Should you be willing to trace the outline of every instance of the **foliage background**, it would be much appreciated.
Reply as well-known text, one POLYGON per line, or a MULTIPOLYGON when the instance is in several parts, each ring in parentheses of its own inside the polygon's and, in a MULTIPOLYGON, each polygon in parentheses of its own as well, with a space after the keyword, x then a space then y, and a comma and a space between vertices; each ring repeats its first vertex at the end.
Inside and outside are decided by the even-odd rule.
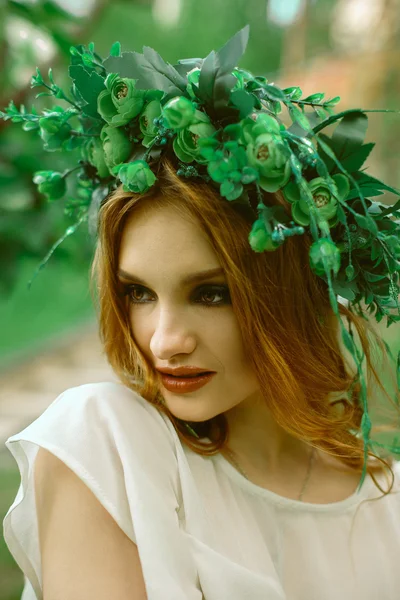
MULTIPOLYGON (((0 111, 12 99, 30 109, 33 101, 39 109, 52 106, 51 98, 33 99, 38 91, 30 89, 30 79, 39 65, 44 75, 52 65, 55 81, 68 91, 67 67, 70 45, 94 42, 96 51, 106 58, 113 41, 120 41, 123 49, 141 50, 144 44, 153 47, 171 64, 183 57, 204 57, 212 48, 216 49, 244 25, 250 24, 250 40, 247 52, 240 65, 283 86, 300 85, 305 95, 324 91, 328 97, 342 96, 341 109, 350 107, 399 109, 400 81, 399 0, 266 0, 218 0, 155 0, 93 0, 25 1, 7 0, 0 5, 0 111)), ((61 245, 28 291, 27 284, 41 260, 71 222, 64 216, 62 204, 47 204, 31 180, 36 170, 63 170, 69 166, 58 153, 44 152, 37 132, 25 133, 20 126, 0 121, 0 371, 36 354, 54 339, 95 318, 88 289, 88 274, 93 247, 84 227, 61 245)), ((371 115, 367 142, 372 139, 379 142, 369 163, 371 173, 400 189, 398 162, 400 146, 400 115, 371 115)), ((22 590, 21 574, 0 539, 0 600, 17 600, 22 590)), ((8 460, 0 464, 0 514, 4 514, 13 500, 20 478, 8 460)), ((396 352, 400 347, 398 324, 386 331, 383 323, 379 329, 396 352)))

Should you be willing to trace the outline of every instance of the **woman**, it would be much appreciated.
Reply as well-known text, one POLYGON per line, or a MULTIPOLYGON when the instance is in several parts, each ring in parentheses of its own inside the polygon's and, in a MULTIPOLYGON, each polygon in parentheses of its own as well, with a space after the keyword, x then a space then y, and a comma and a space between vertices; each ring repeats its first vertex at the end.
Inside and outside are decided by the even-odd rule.
MULTIPOLYGON (((99 215, 99 234, 93 269, 98 291, 100 328, 105 352, 121 383, 88 384, 64 391, 36 421, 6 441, 21 470, 21 488, 4 521, 5 540, 27 578, 23 600, 134 598, 138 599, 281 600, 397 598, 400 582, 396 561, 400 545, 399 463, 390 456, 385 459, 368 452, 366 480, 361 477, 365 457, 363 440, 357 434, 365 421, 359 381, 347 363, 338 336, 340 324, 331 304, 327 283, 310 268, 311 235, 292 235, 273 252, 254 252, 248 240, 254 230, 248 207, 224 200, 210 181, 179 176, 177 154, 168 150, 158 158, 154 171, 158 181, 140 193, 118 186, 103 203, 99 215)), ((357 331, 370 373, 385 391, 374 365, 368 335, 374 332, 365 320, 340 304, 340 312, 357 331)), ((264 180, 264 205, 291 213, 294 192, 269 191, 264 180)))

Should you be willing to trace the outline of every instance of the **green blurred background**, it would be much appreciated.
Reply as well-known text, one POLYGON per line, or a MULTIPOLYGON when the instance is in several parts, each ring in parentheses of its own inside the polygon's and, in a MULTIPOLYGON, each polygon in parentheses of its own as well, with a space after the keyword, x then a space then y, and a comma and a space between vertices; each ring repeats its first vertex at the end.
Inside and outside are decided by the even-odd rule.
MULTIPOLYGON (((0 6, 0 111, 12 100, 30 110, 33 102, 40 109, 52 106, 54 99, 42 98, 34 100, 37 90, 29 88, 31 77, 38 65, 45 76, 52 66, 55 82, 68 91, 67 67, 70 45, 94 43, 96 52, 106 58, 113 42, 120 41, 124 50, 141 50, 144 44, 154 48, 171 64, 184 57, 205 57, 212 48, 217 49, 246 24, 250 24, 250 42, 240 66, 262 75, 282 86, 299 85, 305 95, 324 91, 327 97, 341 96, 340 110, 348 107, 400 109, 400 0, 233 0, 137 0, 121 1, 72 0, 19 2, 6 0, 0 6)), ((37 132, 24 132, 21 125, 0 121, 0 379, 11 372, 18 378, 18 368, 47 350, 58 340, 96 320, 88 286, 89 270, 93 247, 84 224, 56 250, 46 267, 27 290, 27 284, 44 255, 73 221, 64 215, 62 203, 49 205, 32 184, 33 172, 46 169, 63 170, 71 165, 71 158, 59 156, 57 152, 44 152, 37 132)), ((395 187, 400 188, 398 157, 400 146, 400 114, 377 114, 371 115, 367 142, 372 139, 378 143, 368 163, 370 172, 395 187)), ((21 573, 0 538, 0 600, 16 600, 21 594, 23 582, 21 573)), ((3 446, 0 452, 0 516, 4 515, 14 499, 20 477, 3 446)), ((400 347, 398 324, 386 329, 384 321, 378 328, 395 353, 400 347)), ((4 393, 0 405, 7 412, 11 401, 4 393)), ((393 204, 394 198, 389 196, 383 200, 393 204)))

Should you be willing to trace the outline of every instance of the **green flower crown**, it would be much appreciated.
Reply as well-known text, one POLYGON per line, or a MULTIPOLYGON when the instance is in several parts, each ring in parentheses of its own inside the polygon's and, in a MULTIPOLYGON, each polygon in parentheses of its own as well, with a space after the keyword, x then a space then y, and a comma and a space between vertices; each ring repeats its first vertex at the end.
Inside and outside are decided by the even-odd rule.
MULTIPOLYGON (((362 317, 361 300, 378 322, 386 315, 388 326, 400 320, 399 291, 400 253, 400 200, 390 207, 370 199, 388 191, 400 196, 399 192, 368 174, 361 168, 375 144, 364 143, 368 112, 392 112, 352 109, 335 114, 334 108, 341 98, 325 100, 322 92, 303 98, 299 87, 280 88, 261 76, 236 67, 246 48, 250 31, 247 25, 217 52, 213 51, 205 58, 180 59, 175 66, 165 62, 151 47, 143 47, 143 53, 121 51, 120 42, 113 43, 108 59, 103 60, 94 50, 94 44, 72 46, 69 73, 72 82, 70 97, 54 82, 51 68, 49 74, 50 85, 45 82, 39 69, 32 79, 32 87, 44 86, 48 90, 36 96, 49 95, 70 103, 68 108, 55 106, 38 115, 34 107, 29 115, 23 106, 18 110, 12 100, 0 117, 22 123, 25 130, 38 130, 46 150, 67 152, 79 149, 81 156, 77 167, 66 172, 38 171, 33 180, 50 201, 61 199, 67 193, 66 178, 74 172, 77 177, 77 193, 66 205, 66 213, 77 215, 77 220, 54 245, 38 269, 45 264, 56 247, 84 221, 88 221, 90 231, 96 232, 98 208, 122 181, 124 191, 144 193, 157 181, 154 168, 163 152, 171 148, 178 161, 178 176, 201 178, 217 188, 224 199, 249 207, 255 219, 248 239, 254 252, 275 251, 290 236, 309 234, 312 238, 309 259, 312 270, 327 282, 332 310, 339 317, 337 295, 343 296, 362 317), (291 206, 291 219, 282 206, 268 206, 264 191, 272 193, 280 191, 291 206), (291 122, 288 128, 281 120, 282 109, 286 109, 291 122), (321 131, 336 122, 331 138, 321 131)), ((371 423, 368 413, 366 383, 362 370, 362 359, 353 336, 339 319, 343 341, 357 365, 364 411, 361 427, 367 460, 368 448, 376 445, 389 448, 369 439, 371 423)), ((390 452, 400 452, 400 446, 390 446, 390 452)), ((400 352, 397 363, 400 388, 400 352)))

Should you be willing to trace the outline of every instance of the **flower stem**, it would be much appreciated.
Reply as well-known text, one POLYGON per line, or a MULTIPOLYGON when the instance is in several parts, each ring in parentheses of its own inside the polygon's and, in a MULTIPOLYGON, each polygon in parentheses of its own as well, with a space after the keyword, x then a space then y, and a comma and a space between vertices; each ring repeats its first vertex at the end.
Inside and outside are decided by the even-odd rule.
POLYGON ((79 165, 63 173, 62 177, 65 178, 73 172, 79 169, 83 169, 84 167, 83 165, 79 165))

